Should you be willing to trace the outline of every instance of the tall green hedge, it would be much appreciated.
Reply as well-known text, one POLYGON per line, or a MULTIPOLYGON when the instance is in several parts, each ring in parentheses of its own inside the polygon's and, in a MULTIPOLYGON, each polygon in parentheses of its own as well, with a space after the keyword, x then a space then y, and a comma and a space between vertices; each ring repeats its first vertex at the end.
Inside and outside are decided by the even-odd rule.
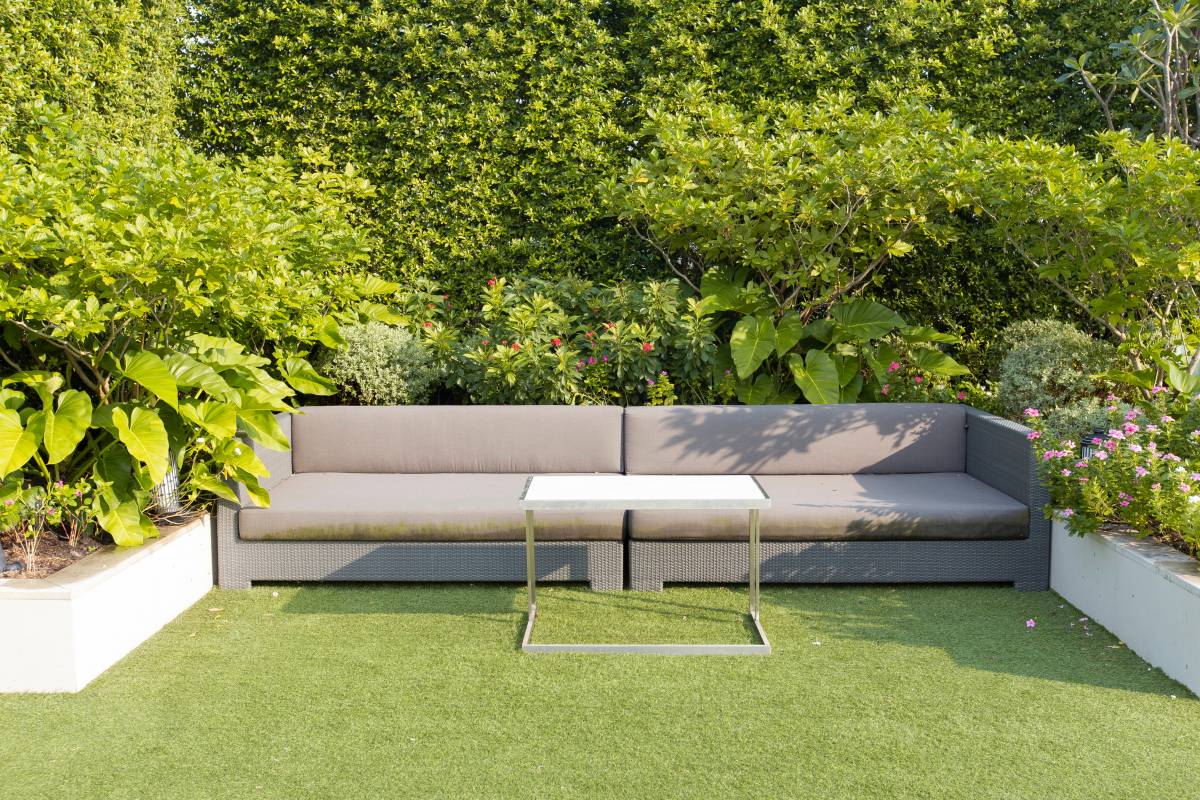
POLYGON ((128 143, 165 139, 173 134, 179 60, 186 14, 182 0, 6 0, 0 3, 0 140, 12 141, 26 133, 33 118, 31 102, 40 97, 57 104, 106 138, 128 143))
MULTIPOLYGON (((364 213, 386 246, 377 259, 385 273, 427 275, 456 293, 495 274, 575 272, 594 279, 661 269, 640 244, 612 221, 596 196, 600 180, 618 173, 640 146, 639 134, 652 110, 676 105, 686 92, 698 90, 749 107, 762 98, 812 99, 823 89, 851 89, 867 107, 885 107, 912 94, 985 130, 1084 141, 1099 119, 1082 90, 1056 82, 1064 58, 1102 47, 1128 30, 1137 5, 1101 0, 485 0, 467 3, 456 0, 197 0, 191 4, 197 29, 185 58, 184 131, 206 148, 228 154, 325 148, 335 163, 354 162, 379 189, 364 213)), ((999 302, 1011 296, 1010 286, 996 286, 997 274, 1026 280, 1021 271, 989 269, 973 262, 956 278, 937 278, 975 296, 975 280, 999 302)), ((945 312, 957 326, 977 321, 956 301, 945 302, 945 312)), ((946 271, 954 264, 927 261, 922 269, 946 271)))

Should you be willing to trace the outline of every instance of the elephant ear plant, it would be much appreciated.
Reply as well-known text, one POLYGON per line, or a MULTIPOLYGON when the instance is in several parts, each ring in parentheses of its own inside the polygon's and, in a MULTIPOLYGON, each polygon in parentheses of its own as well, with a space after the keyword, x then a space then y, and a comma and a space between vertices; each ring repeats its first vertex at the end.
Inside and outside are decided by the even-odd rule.
POLYGON ((345 197, 370 191, 352 172, 299 172, 278 158, 236 163, 210 160, 183 147, 117 148, 95 141, 51 107, 42 107, 36 128, 18 149, 0 149, 0 367, 0 498, 27 509, 47 498, 56 513, 74 497, 52 499, 66 487, 85 485, 77 501, 119 545, 138 544, 156 532, 146 512, 150 490, 177 468, 185 501, 195 501, 203 492, 232 498, 230 482, 239 483, 263 506, 270 500, 258 481, 267 473, 245 438, 282 450, 289 446, 273 415, 293 410, 296 396, 330 394, 334 388, 306 359, 316 345, 342 345, 341 324, 392 318, 383 303, 399 287, 359 272, 370 243, 350 224, 345 197))

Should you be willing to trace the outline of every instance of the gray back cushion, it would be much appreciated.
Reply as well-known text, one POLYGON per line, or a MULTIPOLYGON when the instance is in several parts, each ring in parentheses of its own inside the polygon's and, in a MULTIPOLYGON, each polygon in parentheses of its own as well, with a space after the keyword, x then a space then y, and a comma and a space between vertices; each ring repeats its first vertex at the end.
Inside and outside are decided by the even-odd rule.
POLYGON ((426 406, 358 407, 309 407, 293 418, 293 470, 297 472, 424 473, 556 473, 620 472, 622 455, 622 409, 618 407, 586 406, 426 406))
POLYGON ((965 411, 963 406, 931 404, 849 404, 839 405, 702 406, 644 407, 627 409, 625 419, 625 470, 631 474, 826 474, 960 472, 965 469, 965 411))

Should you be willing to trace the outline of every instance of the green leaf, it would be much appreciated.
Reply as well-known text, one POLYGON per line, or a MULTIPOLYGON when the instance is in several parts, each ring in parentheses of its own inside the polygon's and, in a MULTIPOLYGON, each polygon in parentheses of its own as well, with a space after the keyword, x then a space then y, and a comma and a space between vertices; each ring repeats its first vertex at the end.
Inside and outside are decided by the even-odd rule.
POLYGON ((52 395, 60 389, 64 383, 64 379, 59 373, 37 370, 17 372, 4 379, 3 385, 8 385, 14 383, 21 383, 33 389, 40 398, 43 408, 49 408, 52 403, 52 395))
POLYGON ((701 281, 700 291, 702 299, 702 313, 706 314, 720 311, 736 309, 741 291, 740 285, 735 283, 717 269, 710 269, 703 274, 701 281))
POLYGON ((68 390, 59 396, 57 411, 46 410, 43 439, 47 453, 47 463, 56 464, 70 456, 84 437, 92 421, 93 406, 90 397, 82 391, 68 390))
POLYGON ((0 407, 16 410, 21 408, 24 404, 25 400, 25 396, 21 391, 7 388, 0 388, 0 407))
POLYGON ((136 352, 127 358, 123 371, 124 376, 138 384, 173 408, 178 406, 177 385, 176 380, 162 358, 149 351, 143 350, 136 352))
POLYGON ((346 340, 341 333, 340 326, 337 320, 331 317, 326 319, 322 325, 318 328, 316 335, 319 342, 328 348, 335 349, 346 345, 346 340))
POLYGON ((268 477, 270 472, 254 451, 251 445, 240 440, 233 440, 221 443, 214 452, 214 459, 219 463, 233 467, 253 476, 262 477, 268 477))
POLYGON ((185 400, 180 404, 179 411, 181 416, 215 437, 222 439, 231 438, 237 433, 237 410, 235 406, 223 402, 207 400, 203 401, 185 400))
POLYGON ((776 337, 775 348, 777 355, 782 358, 797 344, 804 335, 806 326, 801 321, 799 315, 794 312, 787 312, 778 322, 775 333, 776 337))
POLYGON ((788 364, 796 384, 808 402, 815 404, 837 403, 840 396, 840 381, 837 367, 831 355, 820 350, 810 350, 803 359, 799 353, 792 353, 788 358, 788 364))
POLYGON ((127 415, 124 408, 113 408, 112 419, 118 438, 132 456, 145 465, 155 483, 162 482, 169 468, 169 441, 163 422, 156 412, 142 407, 134 407, 131 414, 127 415))
POLYGON ((336 386, 333 382, 319 374, 305 358, 291 357, 284 360, 280 366, 283 376, 289 385, 301 393, 313 395, 330 395, 336 393, 336 386))
POLYGON ((126 500, 113 507, 106 507, 102 503, 96 518, 101 527, 111 535, 118 546, 134 546, 142 544, 146 539, 155 537, 159 534, 151 520, 144 514, 139 503, 135 500, 126 500))
POLYGON ((935 375, 946 376, 969 375, 970 370, 939 350, 932 348, 917 348, 912 351, 914 363, 919 369, 935 375))
POLYGON ((861 394, 864 384, 863 374, 859 373, 854 375, 853 379, 848 383, 842 386, 839 391, 839 403, 853 403, 857 402, 861 394))
POLYGON ((838 371, 839 379, 839 385, 844 387, 851 383, 855 377, 859 375, 862 368, 862 363, 860 359, 855 357, 836 357, 834 360, 838 371))
POLYGON ((17 412, 8 408, 0 408, 0 478, 18 470, 35 454, 38 444, 38 438, 33 431, 25 429, 17 412))
POLYGON ((1173 364, 1169 364, 1166 371, 1167 381, 1170 387, 1178 392, 1188 394, 1193 394, 1200 390, 1200 375, 1193 375, 1173 364))
POLYGON ((269 492, 261 486, 256 476, 245 471, 234 467, 234 479, 240 482, 257 506, 267 509, 270 505, 270 499, 269 492))
POLYGON ((354 281, 356 286, 364 296, 386 295, 395 293, 401 290, 402 287, 398 284, 384 280, 374 275, 363 273, 355 274, 354 281))
POLYGON ((735 326, 730 341, 731 352, 738 376, 744 379, 749 377, 773 351, 775 346, 775 331, 769 317, 743 316, 735 326))
POLYGON ((179 387, 200 389, 214 398, 229 401, 235 396, 230 386, 214 368, 190 356, 180 353, 171 353, 163 358, 164 363, 179 387))
POLYGON ((900 331, 900 337, 906 342, 911 344, 930 343, 958 343, 962 338, 954 334, 941 332, 932 327, 924 326, 907 326, 900 331))
POLYGON ((241 410, 238 415, 246 432, 254 441, 272 449, 285 452, 291 449, 290 442, 284 434, 275 416, 275 412, 256 410, 251 411, 241 410))
POLYGON ((865 343, 884 336, 903 324, 903 319, 892 310, 875 301, 860 299, 835 306, 830 312, 830 316, 847 335, 850 339, 865 343))

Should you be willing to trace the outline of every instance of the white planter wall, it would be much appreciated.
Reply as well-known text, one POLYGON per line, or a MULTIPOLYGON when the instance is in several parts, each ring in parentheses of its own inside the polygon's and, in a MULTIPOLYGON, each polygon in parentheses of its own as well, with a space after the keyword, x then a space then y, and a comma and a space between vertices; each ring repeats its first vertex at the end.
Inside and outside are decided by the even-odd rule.
POLYGON ((104 548, 44 579, 0 579, 0 631, 4 632, 0 652, 0 692, 77 692, 203 596, 213 587, 211 521, 205 516, 137 548, 104 548))
POLYGON ((1114 634, 1141 657, 1200 696, 1200 563, 1162 543, 1121 534, 1103 533, 1078 537, 1069 535, 1064 522, 1056 518, 1052 530, 1051 587, 1073 605, 1114 634))

